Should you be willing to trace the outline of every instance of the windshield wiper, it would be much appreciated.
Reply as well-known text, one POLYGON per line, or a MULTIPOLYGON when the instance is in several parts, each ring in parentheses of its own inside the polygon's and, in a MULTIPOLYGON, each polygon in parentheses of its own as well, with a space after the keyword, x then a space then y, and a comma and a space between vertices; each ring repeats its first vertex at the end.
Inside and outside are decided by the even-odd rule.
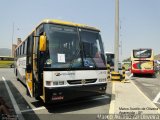
MULTIPOLYGON (((75 63, 76 58, 78 59, 80 59, 76 57, 81 53, 80 52, 80 50, 78 48, 75 52, 75 56, 73 56, 73 58, 69 63, 69 69, 71 69, 73 65, 74 61, 75 63)), ((81 57, 80 58, 81 60, 81 57)))

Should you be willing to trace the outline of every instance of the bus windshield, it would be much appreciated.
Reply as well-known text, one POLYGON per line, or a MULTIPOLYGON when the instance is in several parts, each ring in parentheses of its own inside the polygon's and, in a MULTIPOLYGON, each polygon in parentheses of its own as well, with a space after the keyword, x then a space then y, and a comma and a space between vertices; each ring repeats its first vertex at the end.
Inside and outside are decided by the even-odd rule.
POLYGON ((75 27, 64 26, 51 24, 46 24, 45 27, 45 29, 47 37, 47 49, 45 63, 44 67, 51 68, 82 68, 87 67, 91 68, 104 67, 105 69, 105 65, 103 55, 103 49, 101 40, 98 32, 87 31, 82 29, 79 29, 79 30, 75 27), (96 55, 97 53, 97 57, 96 55))
POLYGON ((133 50, 133 57, 136 58, 150 58, 152 53, 151 54, 151 49, 141 49, 137 50, 133 50))

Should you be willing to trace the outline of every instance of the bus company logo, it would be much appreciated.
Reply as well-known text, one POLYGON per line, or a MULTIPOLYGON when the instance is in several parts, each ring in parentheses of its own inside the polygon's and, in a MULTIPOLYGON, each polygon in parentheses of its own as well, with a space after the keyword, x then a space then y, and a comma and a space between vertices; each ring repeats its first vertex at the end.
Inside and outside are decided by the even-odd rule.
POLYGON ((82 85, 86 84, 86 80, 84 79, 82 79, 81 82, 81 84, 84 84, 82 85))
POLYGON ((60 73, 55 73, 55 76, 59 76, 63 74, 60 73))
POLYGON ((65 76, 69 76, 67 75, 72 76, 76 74, 74 73, 54 73, 55 76, 62 76, 60 75, 65 76))

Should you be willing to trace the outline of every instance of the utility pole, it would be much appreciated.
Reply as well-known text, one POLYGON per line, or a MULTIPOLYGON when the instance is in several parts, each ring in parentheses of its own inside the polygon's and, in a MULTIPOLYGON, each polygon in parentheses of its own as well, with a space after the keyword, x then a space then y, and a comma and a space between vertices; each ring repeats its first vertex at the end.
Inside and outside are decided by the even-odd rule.
POLYGON ((117 72, 118 72, 118 68, 119 56, 119 0, 115 0, 115 40, 114 44, 115 42, 114 47, 115 58, 114 61, 115 65, 114 66, 114 71, 117 72))

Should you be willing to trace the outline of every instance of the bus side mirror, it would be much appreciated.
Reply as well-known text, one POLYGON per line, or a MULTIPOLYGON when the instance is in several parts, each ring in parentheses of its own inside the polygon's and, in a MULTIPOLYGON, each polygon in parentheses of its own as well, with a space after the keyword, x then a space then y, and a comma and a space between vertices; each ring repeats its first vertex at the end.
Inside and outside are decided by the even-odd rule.
POLYGON ((47 40, 45 35, 41 35, 40 38, 39 51, 44 52, 46 51, 46 42, 47 40))

